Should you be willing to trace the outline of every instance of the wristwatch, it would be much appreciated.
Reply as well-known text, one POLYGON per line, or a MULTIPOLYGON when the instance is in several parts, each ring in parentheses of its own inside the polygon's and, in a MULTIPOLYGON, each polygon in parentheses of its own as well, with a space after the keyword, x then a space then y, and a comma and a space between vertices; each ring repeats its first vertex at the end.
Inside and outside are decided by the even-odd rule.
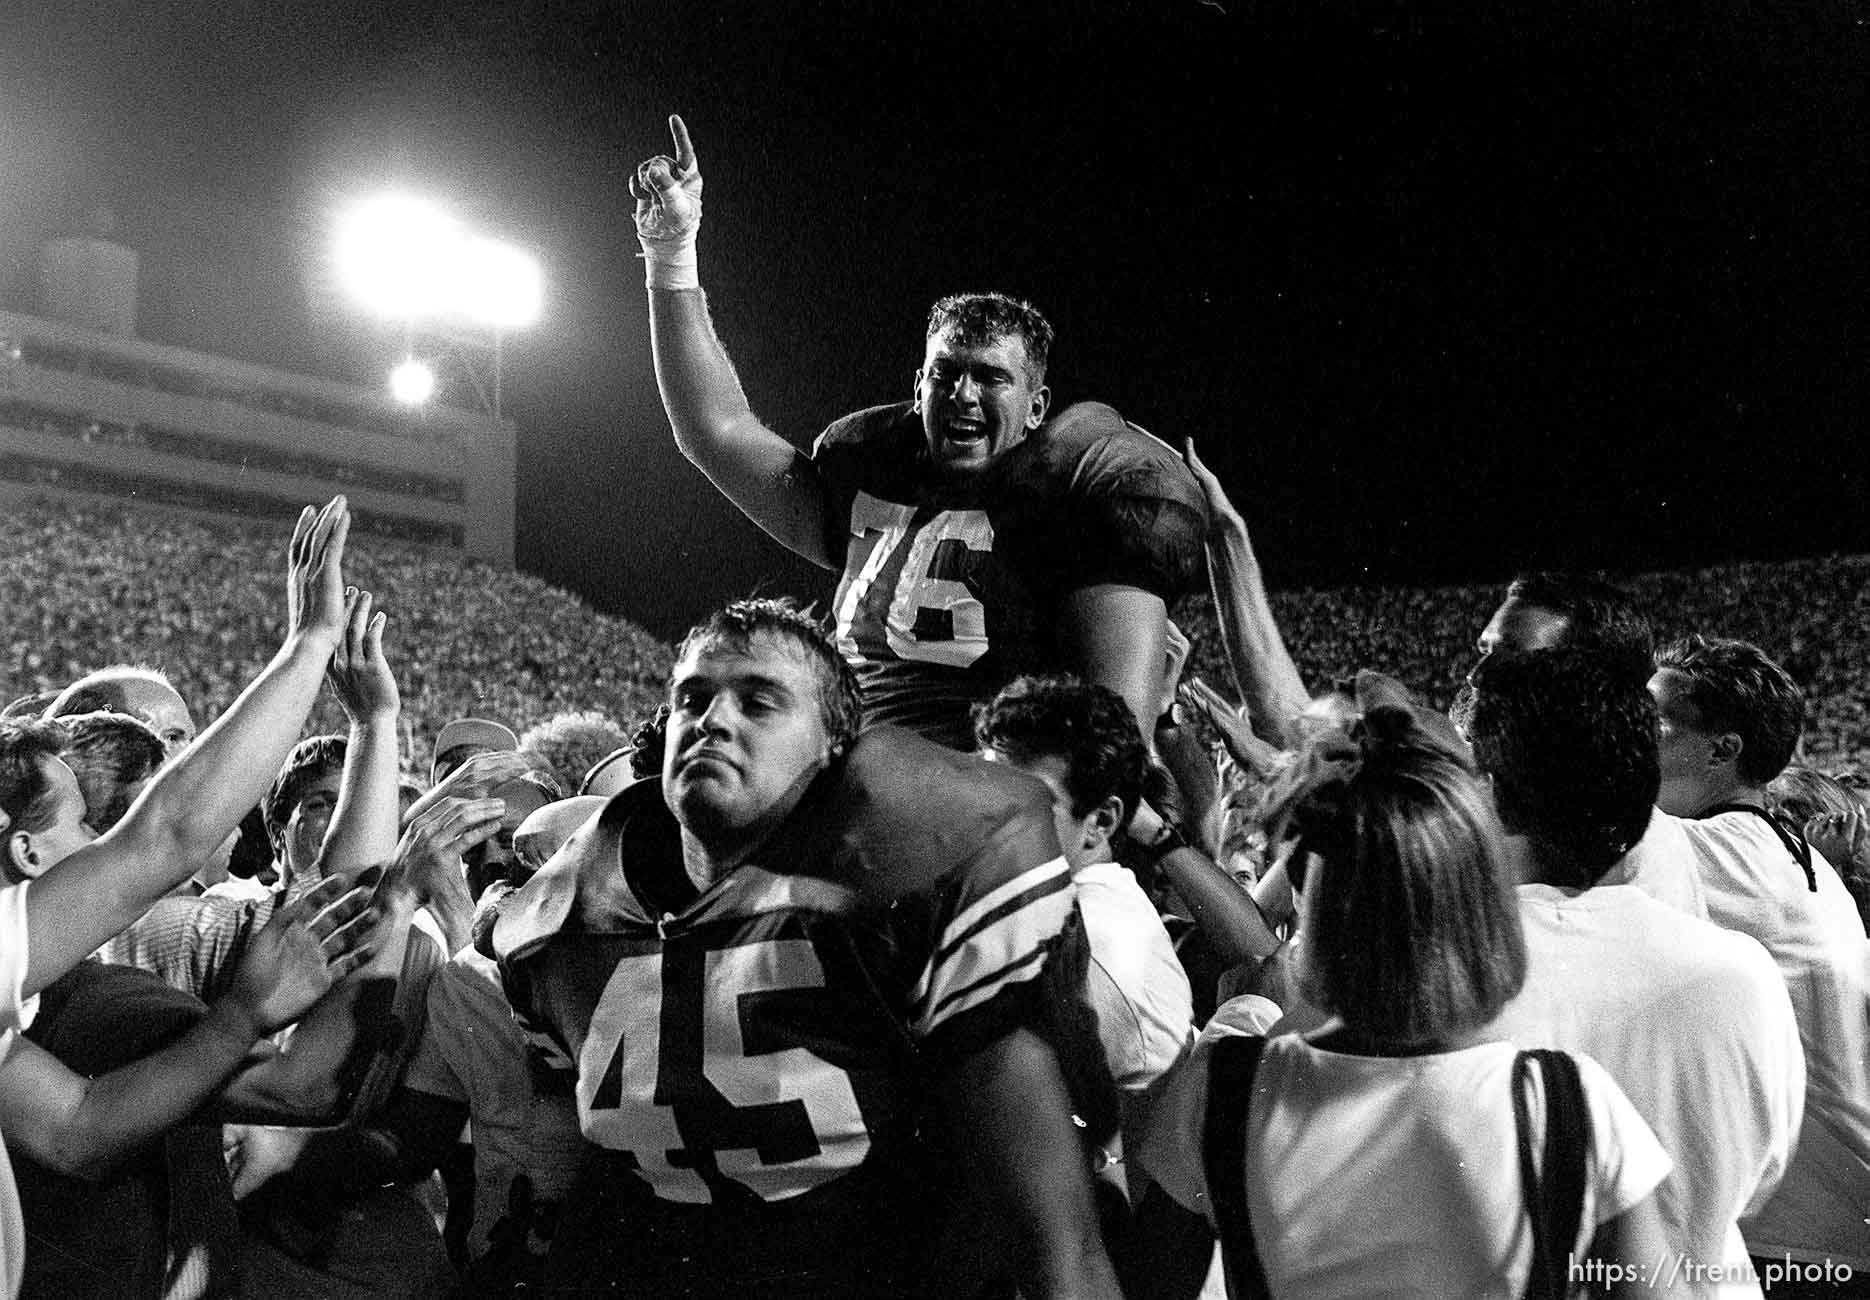
POLYGON ((1143 847, 1144 860, 1152 866, 1158 863, 1170 853, 1180 848, 1188 847, 1188 841, 1174 825, 1165 822, 1162 833, 1149 843, 1143 847))

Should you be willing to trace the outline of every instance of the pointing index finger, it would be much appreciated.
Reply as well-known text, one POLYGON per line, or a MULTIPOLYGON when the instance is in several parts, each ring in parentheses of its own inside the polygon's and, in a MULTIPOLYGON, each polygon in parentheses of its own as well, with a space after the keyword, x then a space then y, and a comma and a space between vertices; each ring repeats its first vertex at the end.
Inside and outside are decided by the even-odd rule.
POLYGON ((675 173, 678 179, 684 179, 696 172, 698 165, 698 159, 687 128, 680 115, 670 115, 669 125, 675 144, 675 173))

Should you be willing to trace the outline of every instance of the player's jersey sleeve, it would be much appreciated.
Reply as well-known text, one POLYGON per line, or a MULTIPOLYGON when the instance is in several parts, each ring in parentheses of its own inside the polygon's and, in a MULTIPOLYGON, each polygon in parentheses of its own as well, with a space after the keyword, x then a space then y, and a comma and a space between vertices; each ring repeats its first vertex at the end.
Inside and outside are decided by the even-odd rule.
POLYGON ((856 860, 870 892, 880 891, 896 917, 914 976, 905 1011, 906 1028, 932 1058, 963 1054, 1038 1018, 1041 974, 1075 906, 1068 865, 1059 851, 1046 788, 1024 774, 934 745, 891 727, 868 731, 850 756, 842 793, 845 816, 842 853, 856 860))
POLYGON ((1125 421, 1114 409, 1100 403, 1076 403, 1055 416, 1034 440, 1033 454, 1008 485, 1017 497, 1045 504, 1039 509, 1006 512, 1015 523, 1016 548, 1030 548, 1032 560, 1050 573, 1049 587, 1062 592, 1105 583, 1132 586, 1157 594, 1167 603, 1200 587, 1205 575, 1206 505, 1199 486, 1172 448, 1125 421))

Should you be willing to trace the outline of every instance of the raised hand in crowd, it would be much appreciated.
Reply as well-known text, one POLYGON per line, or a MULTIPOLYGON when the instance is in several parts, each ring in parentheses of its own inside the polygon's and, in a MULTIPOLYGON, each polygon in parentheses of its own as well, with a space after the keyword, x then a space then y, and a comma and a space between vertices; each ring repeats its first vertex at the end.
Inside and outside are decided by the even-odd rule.
POLYGON ((298 1021, 338 982, 370 961, 385 913, 373 904, 374 890, 371 884, 358 885, 337 876, 323 881, 298 900, 281 905, 248 943, 226 994, 215 1004, 252 1023, 257 1040, 298 1021))
POLYGON ((1199 458, 1192 437, 1184 445, 1184 461, 1201 488, 1208 507, 1210 525, 1207 546, 1210 584, 1222 640, 1254 733, 1278 748, 1295 748, 1299 739, 1291 731, 1292 721, 1311 699, 1279 630, 1243 515, 1236 509, 1213 472, 1199 458))
POLYGON ((151 904, 191 874, 257 804, 297 738, 344 628, 343 555, 350 519, 344 497, 336 497, 319 512, 307 507, 296 525, 288 553, 287 635, 279 653, 225 713, 152 780, 145 793, 111 831, 72 852, 32 884, 28 909, 30 958, 22 993, 33 994, 138 918, 151 904))
POLYGON ((1177 694, 1178 702, 1208 722, 1213 728, 1235 763, 1252 775, 1263 779, 1279 767, 1283 751, 1261 739, 1237 709, 1197 675, 1182 683, 1177 694))
POLYGON ((322 883, 297 903, 282 907, 255 937, 232 986, 191 1029, 165 1049, 91 1080, 79 1075, 30 1040, 16 1039, 0 1065, 0 1113, 5 1115, 8 1141, 49 1168, 76 1176, 99 1177, 121 1158, 189 1117, 218 1092, 226 1112, 268 1111, 277 1079, 297 1066, 262 1042, 265 1036, 292 1022, 370 957, 378 919, 371 905, 371 890, 333 879, 322 883))
POLYGON ((390 860, 396 851, 400 820, 400 799, 397 786, 400 696, 395 677, 382 648, 387 616, 373 610, 372 593, 347 587, 343 594, 343 633, 330 660, 327 677, 334 694, 351 723, 340 795, 320 857, 324 874, 353 873, 390 860))

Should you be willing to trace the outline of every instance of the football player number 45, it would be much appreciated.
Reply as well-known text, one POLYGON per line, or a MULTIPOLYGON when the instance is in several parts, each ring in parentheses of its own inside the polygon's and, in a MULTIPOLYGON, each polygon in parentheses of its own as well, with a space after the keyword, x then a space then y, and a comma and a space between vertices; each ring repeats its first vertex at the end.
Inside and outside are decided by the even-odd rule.
POLYGON ((783 1199, 854 1169, 870 1148, 867 1132, 848 1074, 805 1049, 749 1040, 746 1004, 766 994, 823 989, 824 970, 808 938, 764 939, 716 950, 672 950, 626 957, 618 962, 594 1013, 578 1069, 578 1102, 586 1136, 604 1147, 634 1153, 643 1175, 664 1199, 700 1203, 714 1199, 703 1171, 742 1184, 762 1199, 783 1199))

